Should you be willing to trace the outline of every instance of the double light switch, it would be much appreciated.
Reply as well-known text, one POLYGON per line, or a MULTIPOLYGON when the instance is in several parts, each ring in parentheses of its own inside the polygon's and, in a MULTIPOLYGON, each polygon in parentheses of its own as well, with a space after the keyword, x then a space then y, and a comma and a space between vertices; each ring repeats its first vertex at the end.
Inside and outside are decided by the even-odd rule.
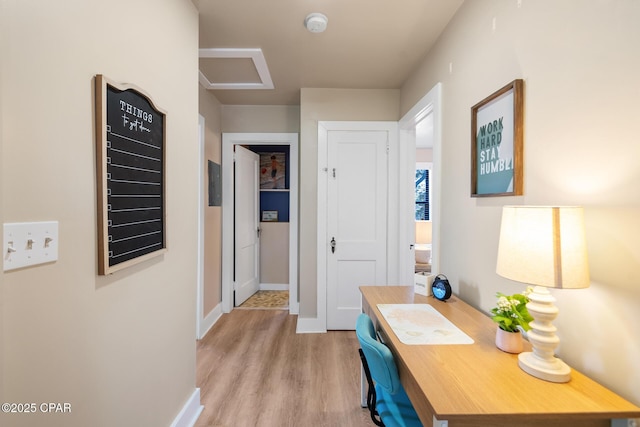
POLYGON ((3 227, 3 259, 4 271, 11 270, 56 261, 58 258, 58 221, 48 221, 46 222, 5 223, 3 227))

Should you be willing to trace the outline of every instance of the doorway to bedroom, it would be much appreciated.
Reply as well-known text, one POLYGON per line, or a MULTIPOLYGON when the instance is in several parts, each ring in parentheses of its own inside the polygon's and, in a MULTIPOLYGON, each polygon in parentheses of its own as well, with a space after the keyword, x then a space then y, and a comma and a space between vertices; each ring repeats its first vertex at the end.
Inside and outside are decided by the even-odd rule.
POLYGON ((441 84, 438 83, 404 115, 399 122, 400 136, 400 157, 404 163, 406 173, 401 179, 403 192, 401 196, 400 217, 404 218, 400 223, 401 238, 400 247, 408 247, 407 257, 401 257, 401 269, 400 276, 403 283, 413 283, 427 292, 428 283, 439 271, 440 216, 441 160, 441 116, 441 84))

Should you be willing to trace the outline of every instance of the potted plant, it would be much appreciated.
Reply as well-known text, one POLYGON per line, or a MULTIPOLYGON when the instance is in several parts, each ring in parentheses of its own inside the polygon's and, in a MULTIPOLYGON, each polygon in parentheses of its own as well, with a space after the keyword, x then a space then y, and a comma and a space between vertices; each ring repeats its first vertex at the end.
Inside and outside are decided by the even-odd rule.
POLYGON ((509 296, 499 292, 496 294, 497 298, 497 306, 491 309, 492 318, 498 325, 496 333, 496 346, 503 351, 511 353, 520 353, 523 347, 521 329, 527 332, 530 328, 529 324, 533 319, 527 309, 526 305, 529 301, 528 296, 532 289, 529 287, 522 293, 509 296))

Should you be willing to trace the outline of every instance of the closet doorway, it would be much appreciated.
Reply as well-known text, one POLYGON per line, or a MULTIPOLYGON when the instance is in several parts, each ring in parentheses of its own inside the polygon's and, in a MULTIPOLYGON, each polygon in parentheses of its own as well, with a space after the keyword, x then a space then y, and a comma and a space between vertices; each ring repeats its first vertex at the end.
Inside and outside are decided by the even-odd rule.
MULTIPOLYGON (((234 266, 235 262, 234 249, 234 226, 237 216, 235 201, 238 192, 242 191, 235 181, 234 170, 234 155, 236 146, 250 147, 259 154, 274 151, 288 151, 286 164, 288 179, 288 188, 282 188, 277 166, 271 167, 271 153, 265 161, 270 165, 260 165, 261 193, 269 192, 268 196, 280 196, 285 195, 288 199, 287 214, 288 218, 283 218, 282 214, 278 215, 278 208, 265 207, 260 209, 260 228, 261 240, 268 240, 269 233, 278 235, 278 229, 287 228, 288 238, 283 256, 288 252, 288 270, 285 274, 289 283, 278 285, 289 288, 289 313, 298 315, 298 142, 298 133, 223 133, 222 144, 222 181, 223 185, 222 206, 222 311, 227 313, 234 309, 234 266), (271 176, 275 170, 275 176, 271 176)), ((284 163, 276 158, 274 164, 279 165, 284 163)))

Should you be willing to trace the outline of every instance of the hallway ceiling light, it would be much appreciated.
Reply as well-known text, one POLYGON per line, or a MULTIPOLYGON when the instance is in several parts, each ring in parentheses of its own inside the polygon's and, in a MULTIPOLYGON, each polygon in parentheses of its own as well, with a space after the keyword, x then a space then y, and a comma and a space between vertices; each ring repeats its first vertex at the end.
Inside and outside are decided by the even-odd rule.
POLYGON ((311 13, 305 18, 304 25, 307 30, 313 33, 320 33, 325 31, 328 23, 328 18, 324 14, 320 13, 311 13))

